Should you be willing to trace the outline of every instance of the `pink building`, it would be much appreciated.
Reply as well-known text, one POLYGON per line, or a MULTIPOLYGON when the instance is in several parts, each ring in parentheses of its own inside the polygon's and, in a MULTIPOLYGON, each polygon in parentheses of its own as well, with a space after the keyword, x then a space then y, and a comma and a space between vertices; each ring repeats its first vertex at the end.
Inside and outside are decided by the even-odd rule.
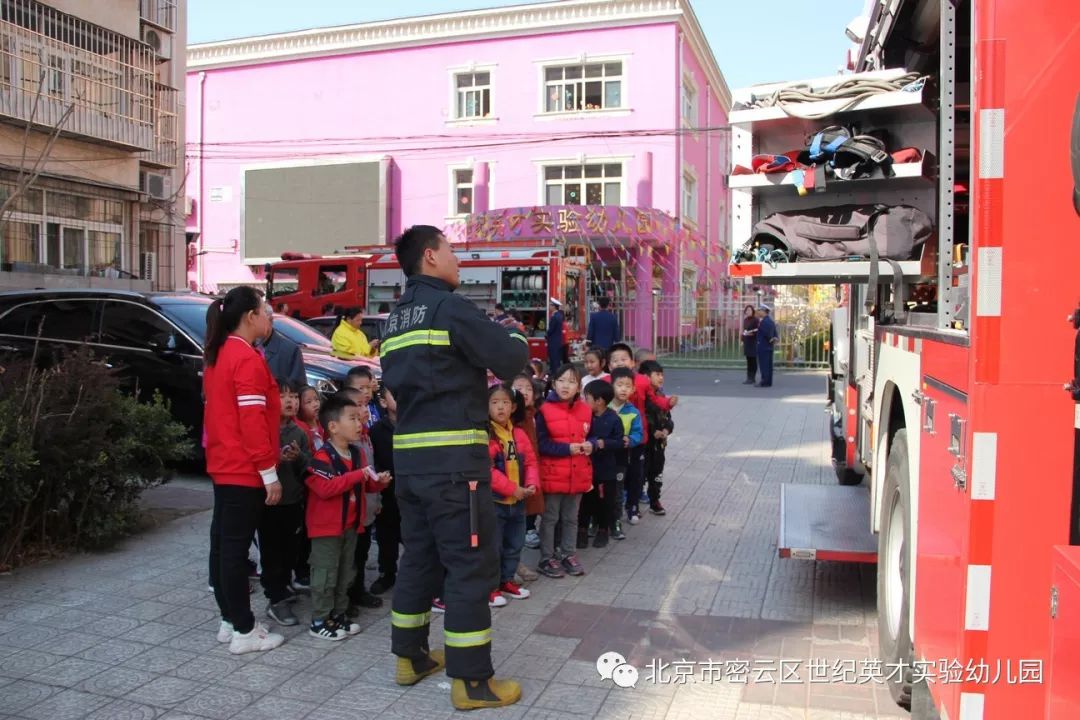
POLYGON ((641 343, 650 331, 673 337, 693 331, 698 308, 720 285, 726 269, 727 145, 726 122, 730 93, 688 0, 568 0, 304 31, 191 46, 188 50, 188 105, 189 278, 192 286, 209 290, 259 281, 263 266, 287 251, 329 254, 348 246, 383 245, 412 223, 442 225, 451 239, 472 242, 529 237, 529 222, 510 228, 503 218, 539 211, 554 219, 554 233, 592 245, 591 296, 608 295, 627 310, 626 331, 641 343), (652 327, 654 293, 679 301, 652 327), (622 207, 591 215, 612 219, 599 228, 586 222, 591 206, 622 207))

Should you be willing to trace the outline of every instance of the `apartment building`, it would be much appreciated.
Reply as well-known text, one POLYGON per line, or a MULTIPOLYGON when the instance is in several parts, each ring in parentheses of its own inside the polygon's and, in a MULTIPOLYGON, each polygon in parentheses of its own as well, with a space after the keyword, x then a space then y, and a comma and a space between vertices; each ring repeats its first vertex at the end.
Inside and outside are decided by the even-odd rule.
POLYGON ((346 247, 385 244, 412 223, 442 226, 453 241, 492 241, 526 237, 538 227, 545 238, 560 236, 589 243, 594 249, 590 293, 642 304, 642 324, 650 320, 653 290, 678 299, 679 313, 669 323, 693 322, 696 301, 723 283, 727 204, 725 123, 731 95, 688 0, 564 0, 324 28, 195 45, 188 47, 189 194, 194 211, 189 217, 189 285, 210 291, 259 281, 263 266, 285 252, 332 253, 346 247))
POLYGON ((35 287, 97 287, 167 290, 185 286, 183 96, 186 0, 0 0, 0 289, 35 287))

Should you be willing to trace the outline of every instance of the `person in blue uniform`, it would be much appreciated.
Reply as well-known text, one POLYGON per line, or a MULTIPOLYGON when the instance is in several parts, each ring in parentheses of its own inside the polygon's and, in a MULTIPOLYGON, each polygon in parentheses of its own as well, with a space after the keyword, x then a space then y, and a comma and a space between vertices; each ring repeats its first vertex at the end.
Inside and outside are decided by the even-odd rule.
POLYGON ((621 341, 621 335, 618 318, 610 309, 610 297, 604 296, 598 300, 599 310, 591 314, 587 330, 587 338, 591 348, 599 348, 606 353, 615 343, 621 341))
POLYGON ((549 367, 552 372, 564 363, 564 316, 561 309, 562 303, 553 296, 550 301, 551 307, 551 313, 546 333, 546 339, 548 351, 549 367))
POLYGON ((773 379, 773 359, 774 347, 778 341, 778 335, 775 323, 771 317, 771 309, 768 305, 760 304, 757 312, 759 323, 756 334, 756 345, 758 365, 761 380, 755 387, 771 387, 773 379))

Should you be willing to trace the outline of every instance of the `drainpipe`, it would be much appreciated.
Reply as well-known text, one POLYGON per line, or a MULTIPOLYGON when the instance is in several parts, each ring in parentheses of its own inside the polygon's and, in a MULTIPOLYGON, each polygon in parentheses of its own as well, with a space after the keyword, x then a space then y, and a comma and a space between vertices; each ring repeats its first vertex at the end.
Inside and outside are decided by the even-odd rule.
POLYGON ((204 261, 205 243, 203 233, 203 221, 206 207, 204 193, 204 166, 205 102, 205 90, 206 72, 202 70, 199 74, 199 134, 198 151, 199 155, 198 212, 196 229, 197 237, 197 252, 196 256, 197 272, 197 291, 202 292, 204 285, 204 261))
MULTIPOLYGON (((677 53, 675 94, 676 110, 675 114, 678 131, 678 141, 676 149, 676 202, 675 207, 680 229, 684 228, 682 220, 682 194, 684 151, 684 140, 685 130, 682 124, 683 61, 684 41, 684 33, 678 27, 678 48, 677 53)), ((680 335, 681 311, 681 261, 684 248, 680 247, 675 249, 669 248, 667 253, 670 267, 670 260, 673 255, 681 260, 675 268, 671 268, 675 274, 675 310, 671 319, 673 326, 673 334, 677 339, 680 335)))
POLYGON ((706 285, 706 300, 709 301, 709 296, 712 292, 712 282, 709 273, 710 255, 712 247, 711 238, 713 230, 711 223, 711 203, 712 199, 711 192, 711 168, 713 160, 711 153, 711 87, 706 81, 706 135, 705 139, 706 151, 705 194, 706 198, 705 217, 705 234, 704 241, 705 245, 704 262, 706 285))

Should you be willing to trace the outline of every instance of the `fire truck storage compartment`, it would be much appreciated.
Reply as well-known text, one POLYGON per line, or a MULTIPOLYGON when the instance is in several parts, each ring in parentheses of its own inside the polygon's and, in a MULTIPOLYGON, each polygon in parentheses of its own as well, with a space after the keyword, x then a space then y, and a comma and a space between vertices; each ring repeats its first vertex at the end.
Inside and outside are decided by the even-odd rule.
POLYGON ((368 292, 368 308, 376 308, 385 302, 392 307, 397 301, 404 288, 406 280, 403 272, 398 267, 388 268, 379 268, 369 267, 367 272, 368 292))
POLYGON ((498 301, 498 280, 499 268, 493 267, 459 267, 460 284, 457 292, 471 300, 485 312, 494 310, 494 306, 498 301))
POLYGON ((869 488, 861 486, 822 485, 785 483, 781 485, 778 554, 783 558, 873 563, 877 561, 877 540, 870 528, 870 501, 869 488))
MULTIPOLYGON (((550 269, 546 264, 542 266, 511 269, 504 268, 501 273, 500 292, 500 300, 507 311, 513 310, 520 314, 522 322, 534 337, 543 337, 546 326, 548 300, 550 296, 549 279, 550 269)), ((539 350, 546 352, 546 345, 538 346, 539 350)))
MULTIPOLYGON (((822 168, 817 168, 815 187, 800 195, 797 173, 757 174, 731 174, 728 178, 732 196, 731 231, 733 256, 750 238, 754 224, 771 214, 847 204, 911 205, 933 218, 937 217, 936 159, 933 153, 938 145, 937 119, 927 100, 936 93, 926 85, 868 96, 854 104, 830 100, 785 105, 791 116, 781 106, 747 107, 756 98, 766 97, 783 88, 797 85, 817 89, 828 88, 837 82, 836 75, 809 81, 752 87, 734 92, 735 109, 731 111, 732 166, 752 167, 755 155, 781 154, 806 147, 809 139, 828 126, 843 125, 858 132, 884 135, 889 153, 902 148, 916 148, 922 152, 918 161, 894 164, 891 176, 874 173, 870 178, 823 180, 822 168)), ((760 262, 755 259, 730 264, 732 277, 751 277, 763 283, 807 284, 864 282, 871 277, 871 262, 864 257, 837 261, 760 262)), ((936 275, 935 239, 918 247, 910 258, 898 260, 901 274, 907 279, 936 275)), ((907 74, 903 68, 848 75, 845 80, 898 81, 907 74)), ((888 263, 879 261, 877 270, 882 282, 890 282, 894 271, 888 263)))
POLYGON ((1052 553, 1052 586, 1050 590, 1050 650, 1047 671, 1048 696, 1046 720, 1074 720, 1080 716, 1080 683, 1076 682, 1080 674, 1080 581, 1080 546, 1054 546, 1052 553))

